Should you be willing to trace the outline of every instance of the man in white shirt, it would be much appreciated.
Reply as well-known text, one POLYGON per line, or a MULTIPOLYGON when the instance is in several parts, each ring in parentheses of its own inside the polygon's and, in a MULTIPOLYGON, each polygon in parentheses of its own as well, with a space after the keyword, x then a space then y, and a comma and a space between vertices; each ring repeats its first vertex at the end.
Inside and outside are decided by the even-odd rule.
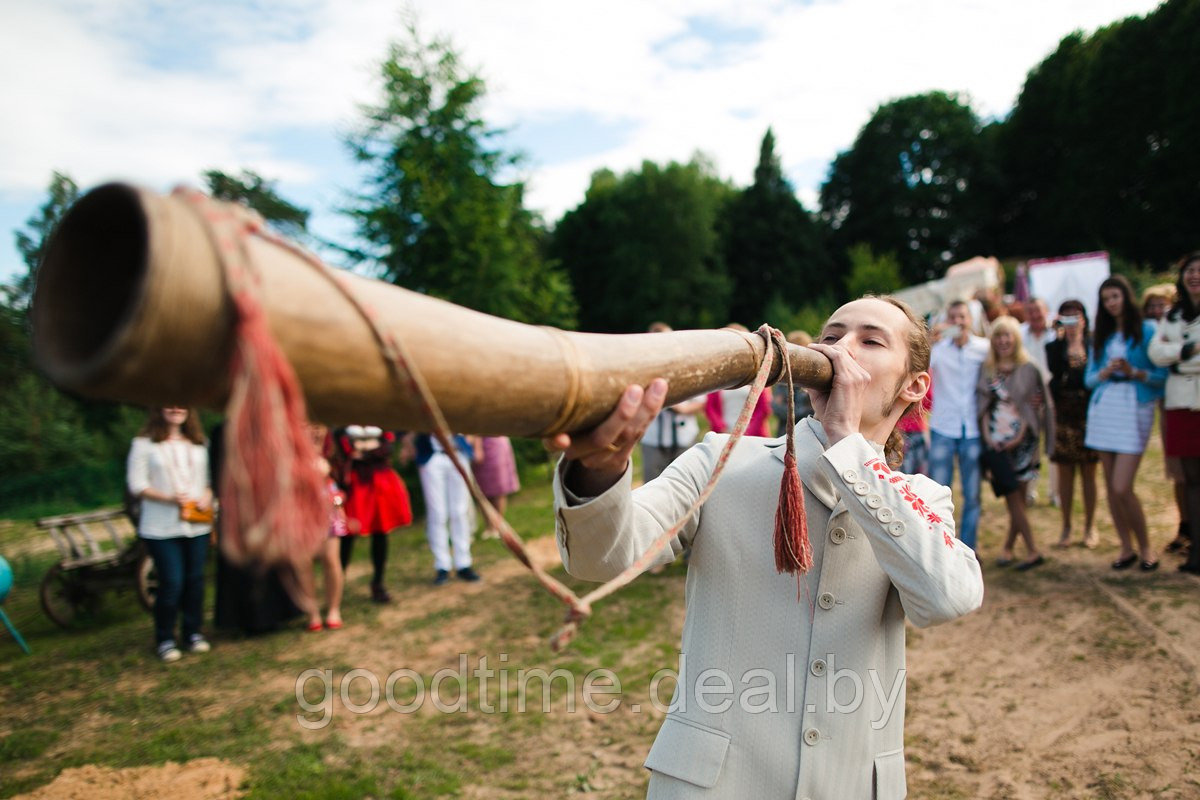
POLYGON ((960 541, 975 549, 980 508, 980 459, 982 445, 977 418, 976 387, 981 367, 988 354, 990 346, 988 340, 971 333, 972 320, 968 304, 964 300, 949 304, 945 317, 950 326, 931 350, 930 372, 934 389, 930 423, 931 438, 930 467, 933 480, 947 487, 951 487, 956 457, 962 486, 962 522, 958 529, 960 541))
POLYGON ((1032 298, 1023 305, 1027 321, 1020 324, 1020 330, 1024 347, 1032 362, 1036 364, 1048 381, 1049 376, 1045 346, 1057 338, 1054 330, 1048 326, 1048 312, 1045 302, 1039 298, 1032 298))

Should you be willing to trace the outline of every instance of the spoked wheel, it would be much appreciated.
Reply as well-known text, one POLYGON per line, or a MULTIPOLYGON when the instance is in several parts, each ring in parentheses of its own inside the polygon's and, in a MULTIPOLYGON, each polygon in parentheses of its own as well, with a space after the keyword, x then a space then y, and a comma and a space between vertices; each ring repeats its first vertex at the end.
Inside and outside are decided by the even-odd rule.
POLYGON ((136 569, 136 581, 138 598, 142 606, 148 611, 152 611, 154 607, 158 588, 158 579, 152 558, 148 555, 143 555, 138 561, 136 569))
POLYGON ((60 564, 53 565, 43 579, 40 589, 40 599, 43 610, 50 619, 63 628, 71 628, 78 619, 89 614, 95 610, 99 599, 94 593, 88 590, 78 575, 62 568, 60 564))

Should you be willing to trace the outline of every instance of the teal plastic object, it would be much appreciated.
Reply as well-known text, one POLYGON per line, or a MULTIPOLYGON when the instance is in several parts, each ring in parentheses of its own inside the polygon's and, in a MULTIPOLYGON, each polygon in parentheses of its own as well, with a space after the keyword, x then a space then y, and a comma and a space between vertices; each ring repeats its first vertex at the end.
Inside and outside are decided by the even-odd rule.
POLYGON ((7 560, 0 556, 0 603, 3 603, 7 597, 13 585, 13 572, 7 560))
MULTIPOLYGON (((13 575, 11 567, 5 558, 0 555, 0 603, 4 602, 12 588, 13 582, 13 575)), ((0 620, 26 655, 32 652, 15 627, 0 607, 0 620)))

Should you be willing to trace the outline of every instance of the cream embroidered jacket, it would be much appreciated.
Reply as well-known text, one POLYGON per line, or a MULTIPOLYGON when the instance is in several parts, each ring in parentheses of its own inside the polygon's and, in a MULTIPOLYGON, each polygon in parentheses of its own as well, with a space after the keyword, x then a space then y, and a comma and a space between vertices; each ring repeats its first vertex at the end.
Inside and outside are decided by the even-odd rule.
MULTIPOLYGON (((856 434, 829 447, 821 424, 810 418, 797 425, 796 446, 815 564, 801 580, 774 571, 773 530, 786 440, 744 439, 733 452, 715 492, 658 561, 666 563, 691 546, 676 697, 644 765, 651 770, 649 798, 754 798, 758 800, 889 800, 906 797, 903 745, 905 665, 905 617, 921 627, 952 620, 981 606, 984 585, 974 552, 955 538, 951 491, 925 477, 901 475, 886 468, 881 447, 856 434)), ((629 565, 699 496, 727 436, 711 433, 649 483, 632 492, 629 469, 619 483, 597 498, 577 498, 563 488, 563 472, 570 462, 560 462, 554 484, 559 552, 569 573, 585 580, 607 581, 629 565)))

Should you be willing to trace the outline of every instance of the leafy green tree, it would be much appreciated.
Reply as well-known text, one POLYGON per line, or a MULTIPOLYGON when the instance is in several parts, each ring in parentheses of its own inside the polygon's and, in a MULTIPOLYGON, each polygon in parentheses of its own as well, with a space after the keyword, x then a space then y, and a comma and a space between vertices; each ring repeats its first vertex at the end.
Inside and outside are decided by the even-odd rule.
POLYGON ((905 282, 920 282, 940 275, 948 265, 977 247, 983 199, 973 189, 977 177, 986 171, 987 152, 979 121, 972 109, 956 96, 939 91, 897 99, 878 108, 857 136, 852 148, 838 155, 821 190, 822 217, 832 229, 832 244, 838 253, 857 243, 867 243, 875 251, 896 253, 905 282))
POLYGON ((817 227, 795 195, 794 190, 783 174, 772 131, 768 129, 763 138, 753 184, 735 195, 721 216, 721 246, 732 287, 729 316, 752 327, 762 322, 771 299, 777 295, 794 299, 812 295, 828 287, 833 274, 832 265, 817 227))
POLYGON ((360 260, 378 263, 384 276, 397 284, 485 312, 523 321, 567 327, 574 323, 574 304, 566 276, 544 257, 544 235, 535 217, 524 206, 524 184, 500 180, 515 169, 517 159, 494 145, 496 133, 479 115, 486 85, 479 77, 463 68, 455 51, 445 39, 424 43, 411 25, 406 39, 392 44, 382 67, 383 95, 380 104, 364 108, 366 124, 348 141, 357 160, 367 169, 369 190, 349 210, 367 247, 355 254, 360 260))
MULTIPOLYGON (((80 192, 72 179, 55 171, 48 186, 46 200, 21 230, 15 232, 16 245, 26 263, 27 272, 3 289, 4 301, 0 311, 0 478, 30 477, 45 472, 68 474, 74 469, 117 462, 122 459, 142 414, 139 410, 106 402, 93 401, 60 392, 33 369, 28 328, 28 307, 36 280, 37 271, 49 237, 80 192)), ((61 497, 70 487, 44 487, 61 497)))
POLYGON ((79 188, 67 174, 54 171, 47 190, 49 196, 36 213, 27 220, 24 230, 18 230, 14 232, 16 246, 27 267, 27 273, 16 280, 9 292, 8 304, 13 308, 23 309, 29 304, 36 281, 37 271, 44 253, 45 243, 67 210, 79 196, 79 188))
POLYGON ((638 170, 619 176, 606 169, 594 174, 582 204, 566 213, 555 229, 550 253, 565 265, 580 303, 579 316, 581 329, 600 332, 641 332, 654 320, 662 320, 677 328, 715 327, 728 322, 730 286, 717 233, 718 217, 732 196, 732 189, 716 176, 710 162, 698 155, 685 165, 673 162, 664 167, 648 161, 638 170))
POLYGON ((244 169, 239 175, 231 175, 211 168, 202 174, 208 193, 216 199, 243 203, 256 211, 283 235, 294 240, 301 240, 306 237, 310 212, 286 200, 278 194, 275 182, 268 181, 253 171, 244 169))
POLYGON ((905 285, 901 274, 899 262, 893 254, 889 253, 877 257, 868 244, 858 244, 850 248, 848 254, 850 273, 847 283, 847 295, 855 299, 869 293, 878 294, 886 294, 896 291, 905 285))
POLYGON ((1200 4, 1192 0, 1168 0, 1150 15, 1119 21, 1088 36, 1078 32, 1065 37, 1053 53, 1031 70, 1012 113, 998 136, 1000 156, 1007 181, 1006 204, 1000 214, 1004 250, 1010 253, 1055 253, 1106 248, 1137 264, 1160 268, 1183 252, 1195 247, 1195 206, 1200 187, 1200 108, 1194 100, 1196 76, 1200 75, 1200 4))

